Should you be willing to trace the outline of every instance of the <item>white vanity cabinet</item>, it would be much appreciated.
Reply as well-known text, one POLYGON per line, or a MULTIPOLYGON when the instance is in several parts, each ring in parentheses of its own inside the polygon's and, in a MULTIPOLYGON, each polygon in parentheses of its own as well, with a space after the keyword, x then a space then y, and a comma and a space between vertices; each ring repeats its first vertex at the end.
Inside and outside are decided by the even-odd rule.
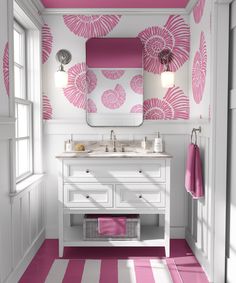
POLYGON ((75 157, 63 157, 63 155, 57 157, 59 161, 59 177, 58 198, 59 220, 59 256, 63 257, 63 251, 65 246, 154 246, 164 246, 167 258, 170 254, 170 171, 171 157, 167 154, 150 154, 146 156, 110 158, 91 155, 88 154, 75 157), (141 226, 141 240, 83 241, 83 225, 71 225, 69 216, 74 214, 157 214, 164 214, 164 222, 161 226, 153 225, 141 226))

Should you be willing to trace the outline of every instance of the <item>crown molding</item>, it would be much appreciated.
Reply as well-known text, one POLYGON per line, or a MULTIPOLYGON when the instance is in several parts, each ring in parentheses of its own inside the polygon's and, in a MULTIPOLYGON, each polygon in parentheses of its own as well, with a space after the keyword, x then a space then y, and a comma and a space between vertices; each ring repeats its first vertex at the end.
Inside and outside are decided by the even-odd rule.
POLYGON ((39 28, 43 25, 43 20, 41 16, 40 17, 40 13, 36 7, 33 3, 26 0, 15 0, 14 3, 14 16, 19 19, 20 22, 22 18, 23 20, 24 18, 25 23, 30 26, 31 26, 31 22, 30 24, 29 19, 33 24, 39 28))
POLYGON ((185 9, 187 14, 190 14, 192 11, 198 0, 190 0, 187 5, 185 9))
POLYGON ((39 12, 41 13, 39 14, 44 13, 42 12, 46 9, 45 8, 41 1, 39 0, 32 0, 32 2, 38 11, 39 12))
POLYGON ((83 8, 62 8, 64 9, 58 8, 59 9, 53 8, 45 8, 42 12, 43 15, 59 15, 72 14, 70 15, 77 14, 83 14, 92 15, 96 14, 96 15, 100 14, 105 15, 107 14, 112 15, 153 15, 151 14, 157 15, 155 14, 164 15, 172 15, 176 14, 181 15, 186 15, 188 14, 186 10, 187 9, 180 9, 182 8, 174 9, 166 9, 152 8, 154 9, 146 8, 121 8, 117 9, 111 8, 89 8, 91 9, 83 8))

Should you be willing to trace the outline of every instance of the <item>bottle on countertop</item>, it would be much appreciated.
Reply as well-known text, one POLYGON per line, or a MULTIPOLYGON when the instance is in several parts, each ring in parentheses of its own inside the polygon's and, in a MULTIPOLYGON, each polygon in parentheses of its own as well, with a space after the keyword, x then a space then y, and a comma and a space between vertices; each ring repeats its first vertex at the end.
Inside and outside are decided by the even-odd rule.
POLYGON ((144 150, 146 150, 147 146, 147 137, 145 136, 141 143, 141 148, 144 150))
POLYGON ((153 149, 154 152, 159 153, 163 152, 163 141, 161 137, 159 132, 158 131, 157 136, 154 140, 153 149))
POLYGON ((70 139, 66 141, 65 142, 65 150, 66 152, 70 152, 74 150, 74 142, 71 134, 71 139, 70 139))

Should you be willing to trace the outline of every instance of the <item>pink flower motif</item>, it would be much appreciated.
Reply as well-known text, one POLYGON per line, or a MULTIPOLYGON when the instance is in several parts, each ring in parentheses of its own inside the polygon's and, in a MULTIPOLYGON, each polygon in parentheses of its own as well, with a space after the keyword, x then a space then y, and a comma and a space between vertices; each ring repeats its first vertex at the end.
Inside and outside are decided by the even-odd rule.
POLYGON ((68 85, 67 87, 63 89, 65 97, 75 106, 79 108, 86 109, 86 94, 92 92, 96 86, 97 81, 96 76, 91 70, 88 70, 87 77, 87 81, 86 78, 86 64, 84 63, 78 63, 70 68, 68 71, 68 85))
POLYGON ((123 87, 119 84, 117 84, 114 90, 110 89, 105 91, 102 95, 102 102, 104 106, 110 109, 117 109, 121 107, 124 103, 126 99, 126 93, 123 87))
POLYGON ((198 0, 198 1, 193 9, 193 15, 195 23, 199 23, 200 22, 204 11, 205 1, 206 0, 198 0))
POLYGON ((63 16, 65 25, 76 35, 86 38, 106 36, 118 23, 121 17, 122 16, 114 15, 89 15, 91 16, 83 15, 65 15, 63 16))
POLYGON ((172 119, 189 119, 190 108, 189 103, 189 99, 188 97, 184 95, 183 91, 178 87, 172 87, 174 88, 169 88, 166 94, 163 99, 170 105, 173 110, 173 114, 172 119))
POLYGON ((52 108, 49 98, 45 95, 43 95, 43 118, 44 120, 48 120, 52 119, 52 108))
POLYGON ((179 87, 169 88, 164 98, 163 99, 155 98, 145 100, 144 103, 143 107, 144 113, 144 119, 149 120, 167 120, 172 119, 170 120, 179 119, 189 119, 189 98, 184 95, 182 90, 179 87))
POLYGON ((186 24, 182 17, 178 16, 170 16, 167 21, 164 27, 156 26, 150 27, 139 33, 138 37, 139 37, 143 44, 144 48, 144 69, 149 72, 159 74, 163 71, 164 67, 160 62, 158 55, 163 49, 169 49, 173 54, 173 58, 169 66, 171 71, 175 71, 179 69, 189 58, 190 45, 190 29, 188 24, 186 24))
POLYGON ((144 119, 147 120, 161 120, 172 119, 173 115, 172 110, 169 104, 165 102, 165 101, 158 98, 152 98, 144 101, 143 109, 144 111, 144 119))
POLYGON ((95 102, 91 99, 89 98, 87 101, 87 112, 90 113, 96 113, 97 112, 97 108, 95 102))
POLYGON ((137 104, 135 105, 131 108, 130 113, 143 113, 143 105, 141 104, 137 104))
POLYGON ((42 26, 42 59, 43 65, 46 62, 49 57, 50 54, 52 49, 53 36, 52 36, 50 28, 47 24, 44 24, 43 28, 42 26))
POLYGON ((95 74, 92 70, 87 70, 86 77, 87 85, 87 89, 88 93, 90 93, 96 88, 97 84, 97 78, 95 74))
POLYGON ((199 104, 201 101, 203 96, 205 85, 206 74, 207 66, 207 53, 205 37, 204 32, 201 32, 200 41, 200 46, 198 51, 196 51, 193 64, 192 71, 192 86, 193 96, 196 103, 199 104))
POLYGON ((122 77, 125 72, 124 70, 101 70, 102 74, 108 79, 112 80, 116 80, 122 77))
POLYGON ((132 89, 134 92, 139 94, 143 94, 143 76, 141 75, 138 75, 134 76, 131 80, 130 85, 132 89))
POLYGON ((3 74, 4 82, 7 94, 9 97, 9 45, 7 42, 4 49, 3 62, 3 74))

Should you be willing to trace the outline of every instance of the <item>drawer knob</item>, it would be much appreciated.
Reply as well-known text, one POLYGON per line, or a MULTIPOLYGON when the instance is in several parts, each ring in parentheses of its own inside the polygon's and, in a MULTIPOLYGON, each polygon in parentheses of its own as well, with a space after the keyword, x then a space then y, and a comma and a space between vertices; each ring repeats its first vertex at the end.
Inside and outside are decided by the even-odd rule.
POLYGON ((142 197, 142 195, 139 195, 140 200, 142 197))
POLYGON ((90 170, 88 169, 87 168, 86 173, 90 173, 90 170))
POLYGON ((142 170, 139 170, 140 175, 142 172, 142 170))
POLYGON ((89 199, 91 197, 88 195, 86 195, 86 198, 89 199))

